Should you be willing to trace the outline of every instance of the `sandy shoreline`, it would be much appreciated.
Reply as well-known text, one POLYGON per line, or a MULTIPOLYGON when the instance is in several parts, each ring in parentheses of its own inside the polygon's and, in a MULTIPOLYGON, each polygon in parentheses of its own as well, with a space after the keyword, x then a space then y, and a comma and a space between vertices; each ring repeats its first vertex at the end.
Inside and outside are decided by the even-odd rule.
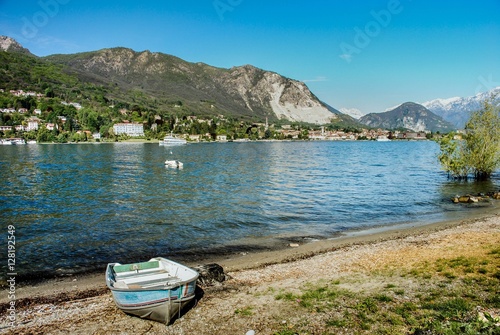
MULTIPOLYGON (((234 255, 208 260, 205 264, 213 262, 220 264, 231 278, 220 287, 204 288, 204 294, 196 306, 183 318, 167 328, 156 323, 127 316, 116 309, 104 281, 104 271, 100 274, 53 279, 33 286, 16 286, 17 320, 19 332, 24 334, 35 333, 46 333, 63 334, 67 333, 96 334, 106 329, 110 333, 121 333, 110 331, 106 327, 109 317, 122 325, 130 325, 134 329, 151 329, 165 334, 176 333, 180 324, 186 325, 185 319, 189 319, 191 329, 198 329, 198 333, 205 333, 196 327, 201 327, 200 323, 216 327, 210 322, 216 322, 214 318, 233 302, 242 300, 239 286, 244 285, 248 288, 270 285, 269 280, 276 285, 293 286, 297 284, 286 281, 294 277, 289 273, 300 273, 293 279, 298 282, 310 280, 305 269, 308 263, 326 262, 326 264, 343 264, 349 268, 349 262, 359 261, 359 255, 355 255, 355 250, 364 249, 367 254, 402 248, 416 239, 423 239, 430 241, 438 235, 442 237, 454 234, 463 235, 472 230, 484 232, 491 229, 493 238, 500 236, 500 211, 496 207, 489 212, 481 214, 474 218, 457 221, 442 222, 420 226, 408 226, 366 234, 356 234, 333 239, 316 241, 282 250, 234 255), (214 302, 221 294, 228 303, 227 307, 214 306, 214 302), (84 311, 88 318, 82 318, 76 310, 84 311), (200 317, 206 307, 211 309, 208 316, 204 314, 200 317), (271 280, 265 276, 277 276, 272 272, 283 274, 271 280), (80 326, 91 327, 81 331, 80 326)), ((0 318, 0 333, 8 332, 5 310, 9 300, 6 293, 0 299, 0 306, 3 306, 0 318)), ((332 276, 328 267, 321 267, 322 271, 317 274, 318 279, 332 276)), ((187 264, 193 266, 199 264, 187 264)), ((247 328, 252 329, 250 324, 247 328)))

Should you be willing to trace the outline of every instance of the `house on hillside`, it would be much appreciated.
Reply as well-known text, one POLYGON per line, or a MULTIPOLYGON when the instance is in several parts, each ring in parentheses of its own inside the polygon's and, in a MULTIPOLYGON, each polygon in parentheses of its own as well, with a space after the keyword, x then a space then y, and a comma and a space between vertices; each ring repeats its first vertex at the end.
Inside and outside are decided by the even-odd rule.
POLYGON ((46 129, 50 131, 53 131, 54 129, 58 129, 58 128, 57 124, 51 123, 47 123, 46 125, 46 129))
POLYGON ((27 131, 31 131, 38 130, 40 121, 41 120, 36 117, 32 117, 27 120, 28 125, 26 129, 27 131))
POLYGON ((201 140, 202 135, 188 135, 189 140, 192 142, 200 142, 201 140))
POLYGON ((6 131, 10 131, 12 130, 12 126, 0 126, 0 131, 4 132, 6 131))

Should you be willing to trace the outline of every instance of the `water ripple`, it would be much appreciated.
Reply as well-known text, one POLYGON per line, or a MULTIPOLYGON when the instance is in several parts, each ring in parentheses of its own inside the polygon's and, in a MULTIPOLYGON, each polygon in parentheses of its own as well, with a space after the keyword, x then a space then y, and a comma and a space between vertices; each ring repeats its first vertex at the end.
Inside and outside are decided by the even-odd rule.
POLYGON ((169 149, 153 144, 129 144, 0 146, 0 206, 3 230, 10 224, 15 224, 20 273, 28 277, 37 273, 49 275, 102 268, 106 262, 142 259, 156 255, 181 257, 239 246, 257 245, 275 237, 294 238, 302 236, 329 237, 350 230, 402 222, 428 222, 447 219, 463 213, 466 208, 450 205, 449 196, 498 188, 498 175, 494 175, 493 181, 481 184, 449 182, 438 166, 436 156, 438 148, 434 142, 395 142, 381 144, 377 142, 268 142, 256 143, 201 144, 169 149), (166 169, 163 161, 168 158, 184 162, 184 170, 166 169))

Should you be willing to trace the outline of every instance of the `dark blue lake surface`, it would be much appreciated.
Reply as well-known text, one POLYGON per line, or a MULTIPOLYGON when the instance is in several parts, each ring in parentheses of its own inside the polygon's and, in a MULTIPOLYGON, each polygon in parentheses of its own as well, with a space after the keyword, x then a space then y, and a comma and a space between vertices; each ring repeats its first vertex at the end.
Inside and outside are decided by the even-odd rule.
MULTIPOLYGON (((104 271, 105 263, 143 260, 158 255, 184 261, 201 259, 217 254, 279 247, 299 238, 329 238, 348 231, 403 223, 420 224, 460 218, 485 209, 451 204, 450 197, 456 194, 483 192, 498 189, 499 179, 496 174, 492 181, 481 184, 449 181, 437 162, 438 145, 433 142, 268 142, 195 144, 170 148, 151 143, 138 143, 0 146, 0 203, 1 225, 6 237, 8 224, 15 226, 16 248, 16 270, 20 277, 47 276, 87 271, 104 271), (176 159, 184 162, 184 170, 164 168, 165 159, 176 159)), ((1 277, 7 276, 7 262, 3 260, 1 277)))

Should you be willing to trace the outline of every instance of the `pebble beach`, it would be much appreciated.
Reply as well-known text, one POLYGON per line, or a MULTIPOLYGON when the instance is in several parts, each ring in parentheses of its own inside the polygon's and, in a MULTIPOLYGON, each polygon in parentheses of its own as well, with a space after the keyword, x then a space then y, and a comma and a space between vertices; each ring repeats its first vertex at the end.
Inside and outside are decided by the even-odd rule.
MULTIPOLYGON (((306 312, 297 308, 291 309, 276 297, 281 292, 298 292, 301 288, 326 282, 341 282, 345 289, 362 292, 379 289, 388 278, 373 275, 387 269, 401 270, 406 267, 447 257, 466 257, 467 253, 487 245, 500 245, 500 214, 497 210, 474 218, 451 222, 443 222, 422 226, 388 230, 376 233, 319 241, 302 245, 294 245, 279 251, 234 255, 210 261, 221 265, 229 278, 221 284, 199 288, 195 304, 169 326, 127 315, 115 307, 111 294, 104 283, 104 273, 79 277, 56 278, 33 286, 20 286, 16 288, 15 314, 9 318, 9 299, 5 293, 1 298, 0 334, 223 334, 277 334, 287 329, 297 329, 306 312)), ((403 276, 389 279, 403 288, 408 296, 422 288, 418 283, 403 276)), ((321 326, 313 324, 319 313, 314 313, 310 316, 312 332, 322 333, 321 326)), ((500 315, 499 310, 489 310, 489 315, 500 315)), ((350 334, 349 327, 344 327, 341 333, 350 334)))

